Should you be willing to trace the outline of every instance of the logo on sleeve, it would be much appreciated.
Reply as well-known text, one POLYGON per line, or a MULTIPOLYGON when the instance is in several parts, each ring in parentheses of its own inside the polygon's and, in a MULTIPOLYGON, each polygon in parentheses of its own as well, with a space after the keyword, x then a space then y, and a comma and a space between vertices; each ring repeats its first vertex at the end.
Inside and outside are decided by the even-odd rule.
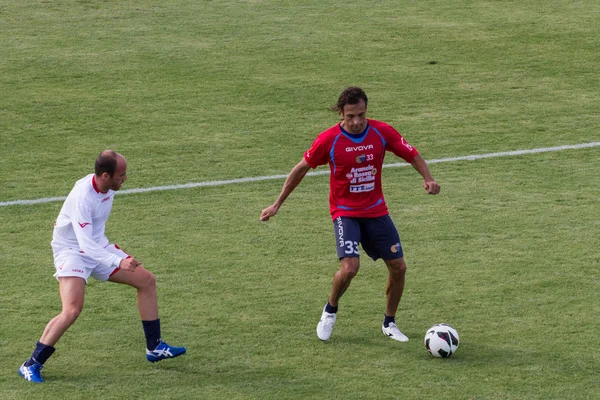
POLYGON ((82 229, 86 227, 87 225, 91 225, 91 223, 87 222, 83 222, 85 223, 79 223, 79 224, 82 229))

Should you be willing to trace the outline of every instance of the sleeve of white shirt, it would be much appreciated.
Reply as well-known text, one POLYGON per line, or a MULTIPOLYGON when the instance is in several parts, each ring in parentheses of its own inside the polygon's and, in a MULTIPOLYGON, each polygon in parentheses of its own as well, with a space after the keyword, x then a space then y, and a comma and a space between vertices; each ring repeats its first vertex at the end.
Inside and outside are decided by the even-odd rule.
POLYGON ((110 267, 119 267, 122 258, 105 250, 104 248, 94 241, 92 237, 93 231, 91 210, 89 209, 89 205, 77 200, 74 209, 75 214, 73 217, 71 222, 81 250, 89 257, 98 263, 110 267), (79 221, 84 221, 88 223, 84 226, 80 225, 79 221))

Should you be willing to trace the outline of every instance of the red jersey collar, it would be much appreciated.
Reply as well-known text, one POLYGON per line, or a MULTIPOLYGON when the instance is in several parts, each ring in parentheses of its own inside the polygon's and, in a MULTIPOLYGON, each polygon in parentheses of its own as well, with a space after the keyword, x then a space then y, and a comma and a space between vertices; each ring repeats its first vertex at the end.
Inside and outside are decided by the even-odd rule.
POLYGON ((106 194, 102 192, 101 192, 97 186, 96 184, 95 175, 93 175, 92 178, 92 183, 93 189, 97 192, 95 193, 102 194, 106 194))

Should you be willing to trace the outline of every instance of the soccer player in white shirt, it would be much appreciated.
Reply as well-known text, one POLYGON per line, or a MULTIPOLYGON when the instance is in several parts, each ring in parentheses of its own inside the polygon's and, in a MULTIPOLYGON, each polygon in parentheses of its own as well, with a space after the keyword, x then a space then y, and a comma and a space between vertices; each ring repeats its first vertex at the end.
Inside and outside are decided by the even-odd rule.
POLYGON ((155 276, 143 267, 140 262, 123 251, 115 244, 111 244, 105 235, 105 224, 110 214, 115 193, 127 179, 125 157, 111 150, 104 150, 98 157, 95 164, 95 173, 87 176, 77 182, 65 201, 55 224, 51 245, 53 250, 56 271, 54 275, 59 282, 62 311, 48 323, 30 359, 20 366, 18 373, 28 381, 43 382, 40 372, 45 362, 55 350, 54 346, 65 332, 77 319, 83 307, 86 284, 90 276, 96 279, 129 285, 137 289, 137 303, 146 338, 146 356, 148 361, 154 362, 184 354, 187 349, 169 345, 161 339, 155 276))

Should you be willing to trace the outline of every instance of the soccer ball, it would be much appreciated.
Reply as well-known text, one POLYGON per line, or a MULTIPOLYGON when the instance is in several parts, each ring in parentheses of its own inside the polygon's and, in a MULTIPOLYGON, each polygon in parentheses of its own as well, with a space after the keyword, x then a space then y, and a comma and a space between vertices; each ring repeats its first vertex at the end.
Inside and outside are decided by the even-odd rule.
POLYGON ((455 353, 459 345, 459 336, 456 330, 448 324, 441 323, 435 325, 428 330, 425 335, 424 342, 425 346, 430 353, 435 357, 447 358, 448 357, 455 353))

